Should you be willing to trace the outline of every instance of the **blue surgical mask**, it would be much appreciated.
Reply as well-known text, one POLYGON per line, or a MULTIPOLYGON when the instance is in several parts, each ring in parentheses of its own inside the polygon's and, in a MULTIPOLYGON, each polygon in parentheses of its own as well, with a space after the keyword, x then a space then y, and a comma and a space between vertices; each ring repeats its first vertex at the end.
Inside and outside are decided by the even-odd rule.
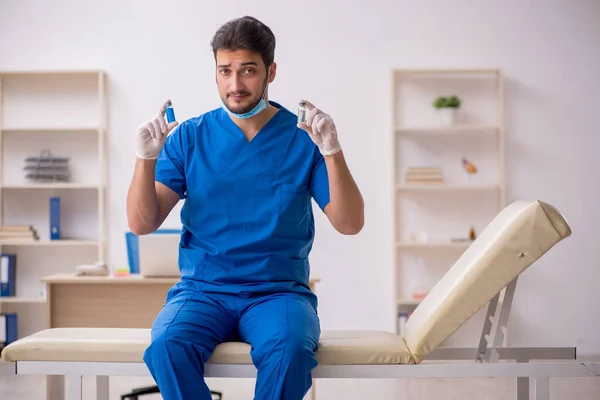
POLYGON ((219 99, 221 108, 228 112, 232 116, 242 119, 246 119, 251 117, 263 111, 266 107, 266 102, 263 97, 256 106, 251 110, 245 113, 239 114, 241 113, 235 113, 230 110, 225 104, 221 98, 219 99))
MULTIPOLYGON (((251 110, 245 113, 234 113, 227 107, 219 95, 219 100, 221 108, 234 117, 241 119, 246 119, 256 115, 266 109, 267 103, 265 99, 264 99, 268 85, 268 82, 265 86, 261 99, 257 105, 251 110)), ((270 74, 268 72, 267 77, 267 82, 270 74)))

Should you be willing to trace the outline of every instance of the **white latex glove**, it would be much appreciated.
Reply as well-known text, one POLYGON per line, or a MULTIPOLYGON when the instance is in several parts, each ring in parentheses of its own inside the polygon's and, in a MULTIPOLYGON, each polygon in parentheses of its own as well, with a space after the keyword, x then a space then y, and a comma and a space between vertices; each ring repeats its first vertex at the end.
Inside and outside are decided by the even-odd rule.
POLYGON ((307 114, 306 123, 298 123, 298 127, 306 131, 315 144, 317 145, 322 155, 332 155, 340 151, 341 149, 335 125, 332 118, 317 108, 310 102, 303 100, 302 101, 306 103, 307 114))
POLYGON ((157 159, 160 152, 169 133, 178 125, 177 121, 167 123, 165 119, 166 108, 170 101, 168 99, 161 107, 157 115, 152 119, 138 126, 137 133, 138 137, 137 144, 137 150, 136 154, 138 158, 145 159, 157 159))

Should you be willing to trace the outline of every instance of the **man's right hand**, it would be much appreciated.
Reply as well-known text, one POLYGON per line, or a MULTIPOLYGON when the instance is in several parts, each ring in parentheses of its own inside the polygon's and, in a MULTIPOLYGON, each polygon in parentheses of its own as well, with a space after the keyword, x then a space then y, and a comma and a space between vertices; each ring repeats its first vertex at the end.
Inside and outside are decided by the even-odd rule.
POLYGON ((168 99, 161 107, 157 115, 151 120, 139 125, 137 131, 138 138, 137 141, 137 150, 136 154, 138 158, 151 160, 153 159, 157 159, 160 152, 169 133, 178 125, 177 121, 167 123, 165 119, 166 108, 170 101, 168 99))

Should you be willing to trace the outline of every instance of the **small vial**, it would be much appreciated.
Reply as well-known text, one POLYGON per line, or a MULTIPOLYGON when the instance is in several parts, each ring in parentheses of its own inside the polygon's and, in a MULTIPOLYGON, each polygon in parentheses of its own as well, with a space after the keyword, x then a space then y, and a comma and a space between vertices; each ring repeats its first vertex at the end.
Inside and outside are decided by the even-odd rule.
POLYGON ((298 123, 305 123, 306 121, 307 112, 306 107, 306 103, 304 102, 300 102, 298 106, 298 123))
POLYGON ((170 123, 175 121, 176 119, 175 120, 174 110, 171 102, 169 100, 166 110, 167 121, 170 123))

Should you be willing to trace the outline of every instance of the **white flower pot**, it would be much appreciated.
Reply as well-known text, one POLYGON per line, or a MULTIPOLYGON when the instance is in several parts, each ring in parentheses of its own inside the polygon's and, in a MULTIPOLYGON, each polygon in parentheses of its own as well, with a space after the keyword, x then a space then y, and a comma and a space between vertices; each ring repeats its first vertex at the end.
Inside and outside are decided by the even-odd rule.
POLYGON ((441 119, 441 123, 445 126, 450 126, 455 125, 457 117, 457 113, 458 109, 456 108, 452 108, 446 107, 448 108, 441 108, 439 111, 441 119))

